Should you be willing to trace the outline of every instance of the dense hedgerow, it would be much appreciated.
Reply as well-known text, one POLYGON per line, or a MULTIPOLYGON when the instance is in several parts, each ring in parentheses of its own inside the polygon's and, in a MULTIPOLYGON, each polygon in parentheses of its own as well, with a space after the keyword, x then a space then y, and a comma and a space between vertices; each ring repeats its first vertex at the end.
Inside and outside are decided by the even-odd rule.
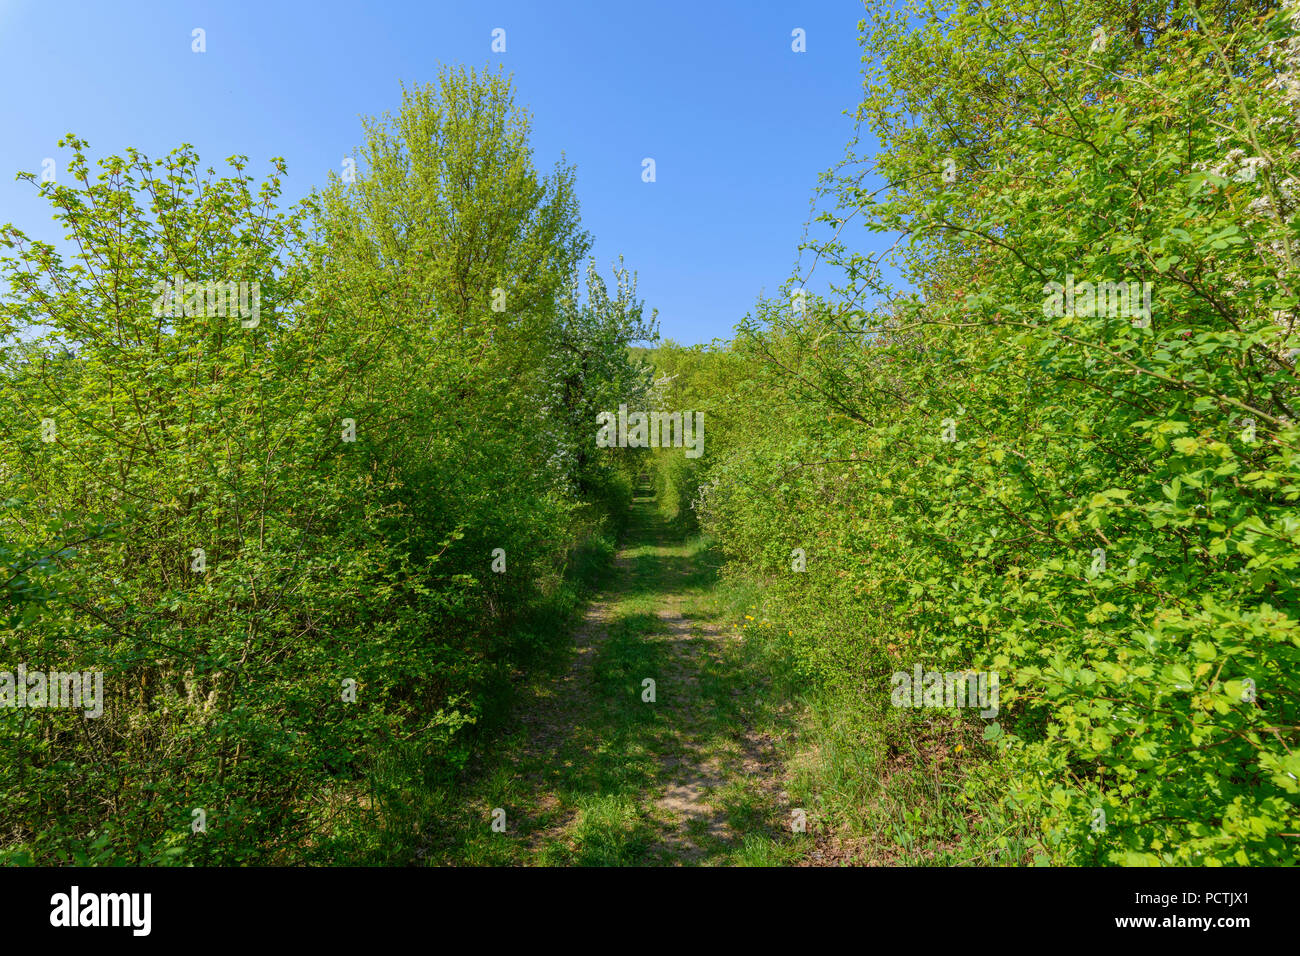
POLYGON ((426 774, 455 771, 494 694, 551 639, 535 615, 561 591, 582 501, 625 507, 631 491, 627 466, 614 459, 575 459, 586 403, 646 385, 627 357, 629 339, 650 334, 625 271, 612 297, 592 268, 582 303, 575 277, 590 242, 579 226, 570 169, 541 178, 531 166, 527 121, 504 78, 448 70, 436 86, 409 91, 398 116, 371 123, 360 174, 284 212, 277 208, 283 166, 258 186, 239 157, 221 180, 186 147, 156 162, 135 153, 104 159, 93 179, 82 142, 70 137, 72 185, 42 186, 74 250, 72 261, 10 226, 2 234, 10 295, 0 305, 0 615, 0 670, 103 671, 104 715, 28 707, 0 709, 0 853, 15 861, 258 862, 299 859, 355 807, 376 809, 373 773, 399 751, 426 774), (247 283, 246 295, 215 316, 208 292, 173 309, 161 294, 211 282, 247 283))
POLYGON ((766 578, 765 615, 783 617, 793 658, 807 676, 887 700, 891 672, 914 665, 999 671, 1002 714, 988 725, 983 811, 1027 822, 1039 833, 1039 855, 1064 864, 1294 864, 1300 844, 1300 632, 1297 387, 1297 40, 1288 13, 1269 4, 1168 5, 1073 2, 1060 8, 1003 2, 875 12, 862 40, 872 62, 860 117, 881 144, 872 167, 853 159, 827 179, 829 241, 814 243, 821 259, 844 269, 844 287, 795 316, 787 303, 764 303, 734 346, 754 381, 732 413, 755 424, 738 440, 710 448, 703 521, 739 568, 766 578), (879 278, 880 263, 850 249, 841 229, 849 219, 905 236, 895 261, 918 293, 893 295, 879 278), (1149 283, 1152 313, 1122 299, 1065 309, 1054 293, 1081 283, 1149 283), (807 572, 792 571, 793 549, 807 550, 807 572))

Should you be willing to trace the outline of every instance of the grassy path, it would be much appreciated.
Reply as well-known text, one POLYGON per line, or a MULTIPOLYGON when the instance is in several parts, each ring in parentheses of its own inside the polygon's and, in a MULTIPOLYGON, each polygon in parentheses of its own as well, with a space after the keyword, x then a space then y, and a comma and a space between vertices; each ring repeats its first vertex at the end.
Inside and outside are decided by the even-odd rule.
POLYGON ((458 824, 438 836, 425 858, 430 863, 546 865, 706 865, 783 863, 796 854, 790 831, 790 812, 779 775, 778 742, 788 730, 786 712, 771 706, 761 676, 747 666, 739 635, 723 621, 716 599, 716 566, 699 541, 682 541, 647 498, 638 498, 608 585, 591 606, 560 668, 522 688, 514 719, 449 811, 458 824), (504 830, 492 830, 493 811, 504 811, 504 830))

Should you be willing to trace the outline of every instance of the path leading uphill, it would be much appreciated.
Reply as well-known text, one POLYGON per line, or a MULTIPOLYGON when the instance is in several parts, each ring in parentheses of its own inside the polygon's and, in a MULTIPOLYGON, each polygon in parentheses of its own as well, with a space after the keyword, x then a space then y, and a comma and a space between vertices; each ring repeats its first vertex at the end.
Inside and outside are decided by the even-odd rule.
POLYGON ((589 608, 574 641, 570 659, 558 674, 540 675, 521 693, 515 719, 459 808, 466 824, 444 838, 428 859, 430 863, 556 865, 707 865, 779 863, 792 857, 791 811, 782 788, 777 748, 783 713, 770 709, 760 677, 747 667, 736 627, 725 624, 715 603, 716 566, 699 542, 685 542, 656 512, 651 498, 635 499, 630 525, 608 587, 589 608), (495 809, 505 811, 504 832, 493 832, 488 823, 495 809))

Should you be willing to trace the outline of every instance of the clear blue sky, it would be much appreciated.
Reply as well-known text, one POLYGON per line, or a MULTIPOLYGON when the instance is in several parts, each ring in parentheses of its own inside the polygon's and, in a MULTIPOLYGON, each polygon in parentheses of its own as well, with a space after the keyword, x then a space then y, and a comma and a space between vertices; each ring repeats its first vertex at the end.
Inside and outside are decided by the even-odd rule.
POLYGON ((562 152, 576 165, 584 225, 593 234, 602 271, 620 252, 639 275, 640 295, 659 310, 663 335, 689 344, 727 336, 762 291, 772 295, 792 273, 817 174, 841 158, 853 124, 844 114, 862 99, 857 24, 863 9, 855 2, 561 2, 286 2, 58 2, 54 0, 0 0, 0 75, 5 93, 0 111, 0 219, 50 242, 57 238, 48 207, 29 184, 12 181, 18 170, 40 173, 43 158, 53 157, 62 175, 68 153, 54 144, 69 131, 88 140, 95 158, 133 146, 155 157, 187 141, 220 173, 226 156, 246 153, 257 176, 269 171, 268 157, 284 156, 289 166, 288 199, 296 199, 322 183, 362 139, 359 117, 394 110, 400 101, 399 80, 411 84, 432 81, 439 63, 503 67, 515 76, 519 101, 533 112, 536 164, 546 171, 562 152), (642 157, 656 159, 657 183, 641 182, 642 157), (206 53, 191 52, 191 30, 206 30, 206 53), (792 52, 791 30, 806 30, 807 53, 792 52), (492 29, 506 30, 506 53, 491 52, 492 29))

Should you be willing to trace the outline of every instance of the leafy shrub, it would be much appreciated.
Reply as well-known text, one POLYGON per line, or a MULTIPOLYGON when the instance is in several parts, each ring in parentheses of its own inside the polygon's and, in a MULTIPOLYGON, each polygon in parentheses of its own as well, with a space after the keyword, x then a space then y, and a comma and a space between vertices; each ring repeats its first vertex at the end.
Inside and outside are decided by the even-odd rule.
POLYGON ((785 621, 794 655, 809 677, 887 695, 890 671, 913 664, 1000 671, 1003 714, 985 733, 996 753, 985 782, 1007 780, 1001 813, 1034 823, 1040 856, 1060 863, 1294 864, 1298 826, 1297 583, 1296 283, 1295 34, 1287 11, 1226 5, 1196 8, 1080 2, 1030 13, 1013 4, 954 5, 944 11, 875 9, 862 43, 873 56, 861 115, 882 147, 870 170, 853 159, 826 181, 832 239, 815 243, 820 257, 844 269, 846 287, 797 316, 785 303, 762 303, 737 344, 757 387, 734 414, 764 424, 708 461, 706 525, 732 556, 732 566, 770 581, 764 613, 785 621), (839 226, 852 214, 909 238, 896 261, 916 293, 892 293, 875 261, 850 249, 839 226), (1050 284, 1150 282, 1151 318, 1113 307, 1053 310, 1050 284), (791 570, 791 549, 807 549, 807 573, 791 570))
POLYGON ((626 336, 647 333, 628 283, 614 299, 595 292, 580 318, 564 301, 588 242, 578 225, 570 170, 539 178, 531 166, 527 121, 504 78, 447 70, 436 86, 410 91, 397 118, 371 124, 366 166, 356 183, 337 183, 286 212, 277 209, 282 169, 258 186, 235 156, 230 178, 204 174, 188 146, 154 162, 134 151, 104 159, 92 182, 84 143, 70 136, 72 185, 42 186, 76 249, 74 262, 10 226, 0 235, 11 296, 0 304, 0 474, 6 482, 0 532, 5 628, 0 640, 2 666, 104 672, 104 715, 89 721, 74 711, 0 710, 0 852, 17 861, 254 863, 297 860, 370 805, 393 771, 450 774, 467 762, 475 738, 467 734, 554 631, 539 631, 538 614, 574 602, 565 578, 587 488, 612 501, 625 494, 616 462, 595 459, 577 468, 563 454, 581 423, 563 403, 555 376, 558 343, 583 347, 598 366, 571 384, 600 394, 612 378, 635 387, 626 336), (212 282, 240 286, 217 310, 212 282), (503 284, 510 310, 491 308, 503 284), (175 309, 165 296, 181 282, 175 309), (207 829, 191 832, 199 809, 207 829))

